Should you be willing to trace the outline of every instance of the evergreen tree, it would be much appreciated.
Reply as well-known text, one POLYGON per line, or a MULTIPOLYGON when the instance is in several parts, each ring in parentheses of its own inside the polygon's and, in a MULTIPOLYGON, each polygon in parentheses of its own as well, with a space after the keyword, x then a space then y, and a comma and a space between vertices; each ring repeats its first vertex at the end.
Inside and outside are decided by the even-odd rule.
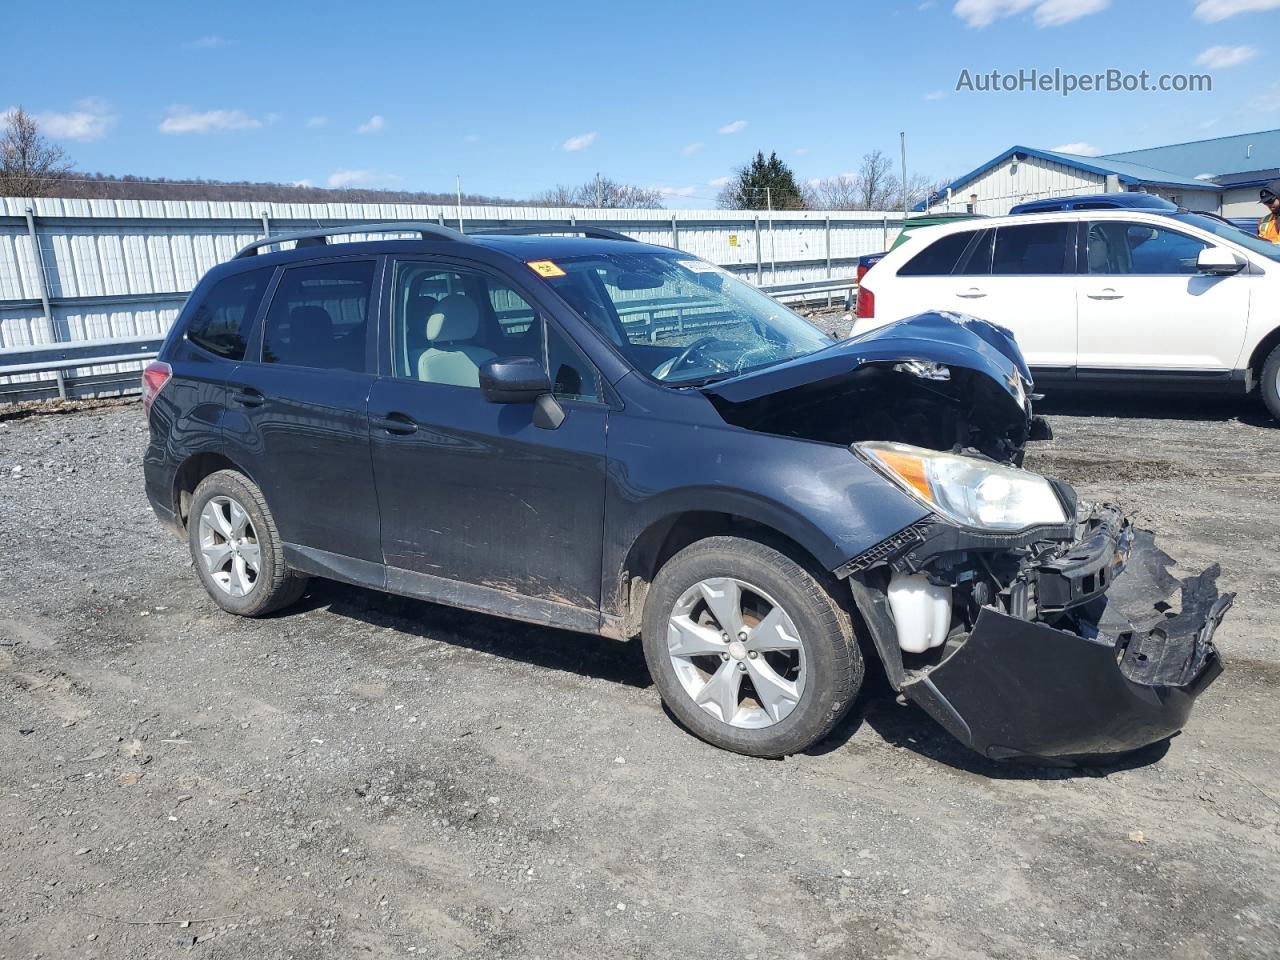
POLYGON ((721 207, 732 209, 765 209, 770 205, 776 210, 807 208, 806 198, 791 169, 772 152, 767 159, 759 150, 749 164, 738 169, 734 178, 722 190, 718 200, 721 207))

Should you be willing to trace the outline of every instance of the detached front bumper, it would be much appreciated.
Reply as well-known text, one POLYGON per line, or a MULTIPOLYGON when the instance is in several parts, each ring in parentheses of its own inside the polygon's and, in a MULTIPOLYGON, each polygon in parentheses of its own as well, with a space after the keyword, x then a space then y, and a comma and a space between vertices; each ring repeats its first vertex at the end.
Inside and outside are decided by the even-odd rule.
POLYGON ((1029 561, 1006 593, 1006 613, 993 604, 981 607, 967 634, 948 644, 937 664, 902 673, 901 692, 922 707, 959 740, 989 758, 1076 758, 1125 752, 1163 740, 1183 728, 1195 700, 1224 669, 1212 638, 1235 596, 1217 591, 1218 566, 1179 581, 1168 572, 1173 560, 1158 548, 1151 533, 1134 529, 1115 508, 1102 508, 1094 514, 1081 537, 1042 562, 1029 561))

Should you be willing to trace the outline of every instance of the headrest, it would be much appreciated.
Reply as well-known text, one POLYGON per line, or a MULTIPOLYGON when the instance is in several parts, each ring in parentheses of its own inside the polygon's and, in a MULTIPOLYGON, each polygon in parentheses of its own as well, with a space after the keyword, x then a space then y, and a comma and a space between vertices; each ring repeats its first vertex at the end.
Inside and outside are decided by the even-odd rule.
POLYGON ((479 314, 473 301, 462 294, 452 294, 442 299, 428 318, 426 324, 426 336, 428 341, 433 342, 439 341, 446 342, 471 340, 479 331, 479 314))
POLYGON ((294 338, 302 337, 312 339, 332 338, 332 321, 327 311, 322 307, 311 305, 293 307, 290 313, 290 328, 294 338))
POLYGON ((1093 271, 1100 271, 1108 266, 1109 245, 1104 234, 1100 231, 1091 230, 1088 238, 1087 249, 1088 266, 1093 271))

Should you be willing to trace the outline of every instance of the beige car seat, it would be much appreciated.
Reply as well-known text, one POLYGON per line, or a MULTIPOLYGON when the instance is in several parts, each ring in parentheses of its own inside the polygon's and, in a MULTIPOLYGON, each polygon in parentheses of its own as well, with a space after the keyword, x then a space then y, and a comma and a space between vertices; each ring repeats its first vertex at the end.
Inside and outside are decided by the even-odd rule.
POLYGON ((492 351, 468 342, 476 338, 479 331, 479 313, 473 301, 461 294, 453 294, 442 298, 426 321, 426 339, 429 345, 420 356, 418 363, 418 377, 420 381, 460 386, 479 387, 478 372, 482 363, 497 356, 492 351))

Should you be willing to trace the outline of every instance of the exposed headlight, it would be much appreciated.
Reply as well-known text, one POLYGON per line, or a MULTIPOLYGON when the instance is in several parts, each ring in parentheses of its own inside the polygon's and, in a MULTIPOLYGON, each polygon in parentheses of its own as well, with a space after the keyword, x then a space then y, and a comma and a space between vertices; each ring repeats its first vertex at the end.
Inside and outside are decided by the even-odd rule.
POLYGON ((854 445, 856 449, 890 480, 932 510, 960 525, 988 530, 1015 531, 1038 525, 1066 523, 1065 511, 1051 484, 1043 477, 1024 470, 970 457, 889 442, 867 442, 854 445))

